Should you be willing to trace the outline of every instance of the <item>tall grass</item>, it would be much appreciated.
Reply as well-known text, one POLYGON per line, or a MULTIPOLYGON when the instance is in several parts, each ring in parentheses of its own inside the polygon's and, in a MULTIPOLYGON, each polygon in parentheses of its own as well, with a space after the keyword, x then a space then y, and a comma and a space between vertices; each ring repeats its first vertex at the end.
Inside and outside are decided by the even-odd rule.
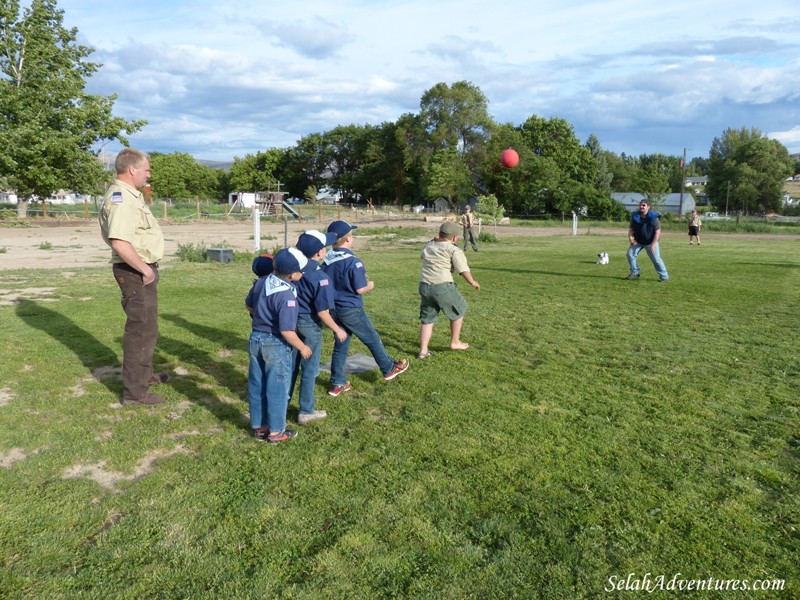
MULTIPOLYGON (((69 278, 58 271, 5 271, 0 291, 31 290, 13 305, 0 306, 0 456, 0 595, 11 598, 121 597, 130 598, 292 597, 297 598, 592 598, 603 596, 610 578, 649 573, 693 579, 785 579, 785 597, 798 597, 800 526, 800 374, 797 346, 800 263, 793 239, 715 239, 690 248, 678 234, 667 233, 661 247, 672 281, 661 285, 645 257, 640 281, 626 282, 625 241, 596 236, 504 239, 468 256, 481 292, 461 287, 470 304, 462 334, 471 350, 447 352, 447 323, 436 324, 431 347, 435 354, 388 384, 375 371, 351 376, 353 390, 335 399, 325 396, 327 376, 318 379, 318 405, 330 415, 282 446, 266 447, 248 436, 246 395, 246 341, 250 326, 242 302, 253 278, 247 263, 166 263, 161 271, 158 367, 174 375, 160 390, 168 402, 156 408, 119 406, 120 380, 102 369, 119 367, 123 318, 117 288, 108 269, 87 269, 69 278), (611 265, 595 265, 598 251, 610 252, 611 265)), ((377 287, 366 296, 367 310, 395 358, 417 353, 418 245, 374 242, 360 255, 377 287)), ((324 361, 329 360, 332 338, 326 332, 324 361)), ((288 418, 296 419, 296 398, 288 418)))

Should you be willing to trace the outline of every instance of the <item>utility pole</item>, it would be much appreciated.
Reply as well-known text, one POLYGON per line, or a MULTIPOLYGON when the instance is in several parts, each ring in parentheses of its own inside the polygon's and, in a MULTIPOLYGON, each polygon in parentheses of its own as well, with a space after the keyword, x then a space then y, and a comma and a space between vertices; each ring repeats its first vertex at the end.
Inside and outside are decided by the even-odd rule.
POLYGON ((681 161, 682 174, 680 194, 679 207, 679 211, 678 216, 682 217, 684 213, 684 196, 685 184, 686 162, 687 149, 684 146, 683 153, 683 157, 681 161))
POLYGON ((725 215, 727 218, 728 214, 728 205, 730 190, 730 180, 728 180, 727 184, 726 203, 725 215))

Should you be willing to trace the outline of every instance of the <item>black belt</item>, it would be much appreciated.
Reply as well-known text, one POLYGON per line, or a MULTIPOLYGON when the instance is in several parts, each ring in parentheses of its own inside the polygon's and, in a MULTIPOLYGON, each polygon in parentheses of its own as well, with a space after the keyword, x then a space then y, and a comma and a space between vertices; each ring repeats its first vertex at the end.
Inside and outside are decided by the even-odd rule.
MULTIPOLYGON (((127 263, 123 262, 121 263, 114 263, 112 267, 132 271, 130 272, 140 273, 137 269, 127 263)), ((157 262, 153 263, 145 263, 150 267, 154 269, 158 269, 158 263, 157 262)))

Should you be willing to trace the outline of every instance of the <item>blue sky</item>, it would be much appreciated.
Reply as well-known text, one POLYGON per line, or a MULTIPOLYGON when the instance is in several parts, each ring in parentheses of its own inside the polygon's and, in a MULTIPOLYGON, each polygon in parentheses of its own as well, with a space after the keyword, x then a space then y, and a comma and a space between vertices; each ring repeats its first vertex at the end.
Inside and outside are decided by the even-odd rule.
POLYGON ((607 150, 629 154, 658 153, 706 157, 713 140, 729 128, 754 127, 785 144, 790 152, 800 152, 800 9, 796 0, 711 0, 704 2, 684 0, 563 0, 557 3, 534 0, 479 1, 475 0, 295 0, 289 3, 272 0, 142 0, 122 3, 87 0, 57 0, 67 26, 79 29, 79 41, 96 49, 91 59, 104 65, 89 83, 91 93, 119 94, 114 113, 127 119, 146 119, 150 124, 130 138, 133 145, 146 151, 187 152, 200 159, 229 160, 269 148, 291 146, 304 135, 350 124, 377 124, 419 111, 420 96, 437 83, 469 80, 480 88, 489 100, 489 112, 496 121, 518 125, 532 115, 567 119, 582 142, 593 132, 607 150))

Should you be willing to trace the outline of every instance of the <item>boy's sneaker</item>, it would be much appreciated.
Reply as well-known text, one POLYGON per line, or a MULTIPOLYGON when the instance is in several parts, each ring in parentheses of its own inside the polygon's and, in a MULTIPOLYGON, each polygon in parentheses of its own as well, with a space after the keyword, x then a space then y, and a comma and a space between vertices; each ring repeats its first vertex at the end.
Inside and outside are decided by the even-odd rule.
POLYGON ((259 441, 267 441, 269 434, 268 428, 264 428, 254 429, 253 434, 254 438, 259 441))
POLYGON ((634 280, 639 279, 640 276, 637 272, 636 274, 632 273, 625 279, 630 280, 634 280))
POLYGON ((344 385, 334 385, 328 390, 328 394, 334 397, 338 396, 342 393, 351 389, 351 384, 348 380, 344 385))
POLYGON ((299 425, 305 425, 309 423, 314 421, 323 419, 327 417, 327 411, 318 411, 316 410, 311 413, 299 413, 297 421, 299 425))
POLYGON ((267 442, 274 445, 293 438, 297 436, 298 432, 292 429, 285 429, 282 433, 276 434, 270 434, 267 438, 267 442))
POLYGON ((408 369, 410 364, 408 359, 402 359, 402 360, 394 362, 394 365, 391 371, 385 375, 384 374, 384 379, 387 381, 391 380, 408 369))

